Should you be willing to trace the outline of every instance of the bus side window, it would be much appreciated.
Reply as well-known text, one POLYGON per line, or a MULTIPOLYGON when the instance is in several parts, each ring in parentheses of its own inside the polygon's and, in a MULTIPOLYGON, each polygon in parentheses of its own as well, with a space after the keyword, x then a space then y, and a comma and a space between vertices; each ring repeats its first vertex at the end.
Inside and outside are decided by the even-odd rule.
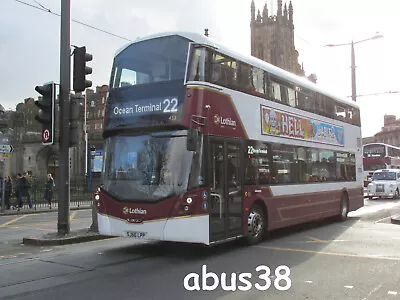
POLYGON ((314 96, 310 95, 305 95, 305 109, 310 112, 314 113, 315 111, 315 100, 314 96))
POLYGON ((256 92, 261 94, 265 94, 265 90, 264 83, 265 82, 264 77, 265 74, 264 71, 258 68, 254 67, 252 67, 252 84, 256 92))
POLYGON ((288 104, 292 107, 296 107, 296 93, 294 89, 290 88, 287 89, 288 95, 288 104))
POLYGON ((239 75, 237 79, 240 91, 241 90, 245 90, 243 91, 253 93, 256 91, 254 86, 253 83, 253 75, 251 70, 251 66, 241 62, 238 69, 238 75, 239 75))
POLYGON ((334 119, 334 103, 333 99, 324 96, 325 98, 325 115, 330 118, 334 119))
POLYGON ((360 126, 361 126, 360 116, 360 112, 359 109, 355 108, 353 108, 353 125, 360 126))
POLYGON ((325 101, 324 96, 323 96, 320 94, 316 94, 315 103, 315 112, 320 115, 325 116, 325 101))
POLYGON ((281 92, 280 85, 278 83, 271 81, 270 88, 270 92, 269 94, 271 99, 277 101, 281 102, 281 92))
POLYGON ((282 85, 280 85, 280 89, 281 99, 282 103, 287 104, 288 104, 288 94, 287 87, 286 87, 282 85))
POLYGON ((336 102, 335 108, 335 112, 336 116, 335 114, 336 119, 341 121, 345 121, 345 117, 346 117, 345 113, 345 109, 337 103, 336 102))
POLYGON ((304 110, 306 106, 306 104, 305 95, 302 93, 298 91, 296 92, 297 96, 297 107, 299 107, 299 108, 304 110))

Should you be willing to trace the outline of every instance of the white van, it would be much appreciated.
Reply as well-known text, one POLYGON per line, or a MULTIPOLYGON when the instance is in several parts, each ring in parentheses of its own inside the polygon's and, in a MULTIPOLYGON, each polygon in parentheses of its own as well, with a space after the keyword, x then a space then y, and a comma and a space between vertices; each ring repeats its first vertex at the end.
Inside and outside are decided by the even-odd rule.
POLYGON ((394 199, 398 199, 400 194, 399 195, 400 185, 400 169, 381 169, 375 171, 372 176, 372 179, 367 188, 367 194, 370 200, 374 197, 390 197, 394 199))

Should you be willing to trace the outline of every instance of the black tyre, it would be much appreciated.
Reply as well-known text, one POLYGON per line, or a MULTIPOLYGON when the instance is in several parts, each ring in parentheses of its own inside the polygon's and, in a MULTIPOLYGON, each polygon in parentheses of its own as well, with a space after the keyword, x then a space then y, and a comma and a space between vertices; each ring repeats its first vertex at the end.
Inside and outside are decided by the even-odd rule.
POLYGON ((255 204, 256 205, 253 205, 249 212, 247 225, 248 223, 248 234, 246 237, 246 244, 250 245, 255 244, 261 241, 262 241, 266 234, 267 230, 266 225, 266 221, 264 212, 260 206, 255 204))
POLYGON ((348 217, 347 217, 349 210, 348 197, 346 193, 342 193, 340 205, 340 211, 339 220, 343 222, 343 221, 347 220, 348 217))

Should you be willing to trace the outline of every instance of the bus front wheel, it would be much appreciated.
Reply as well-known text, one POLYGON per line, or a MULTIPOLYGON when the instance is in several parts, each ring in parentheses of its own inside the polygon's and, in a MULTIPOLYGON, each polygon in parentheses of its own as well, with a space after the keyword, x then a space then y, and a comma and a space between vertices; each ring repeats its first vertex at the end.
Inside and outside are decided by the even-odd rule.
POLYGON ((263 210, 259 205, 255 204, 251 208, 249 213, 247 222, 248 226, 248 234, 246 237, 246 243, 250 245, 255 244, 259 242, 264 238, 266 231, 266 224, 265 215, 263 210))

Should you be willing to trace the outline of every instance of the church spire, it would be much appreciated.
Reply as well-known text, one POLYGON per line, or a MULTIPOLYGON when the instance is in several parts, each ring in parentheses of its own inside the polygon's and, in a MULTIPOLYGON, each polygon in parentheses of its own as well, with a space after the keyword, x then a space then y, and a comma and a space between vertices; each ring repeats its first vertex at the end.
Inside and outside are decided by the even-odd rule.
POLYGON ((289 7, 289 24, 293 25, 293 8, 292 3, 290 0, 289 7))
POLYGON ((265 3, 263 10, 263 22, 266 22, 268 18, 268 12, 267 3, 265 3))
POLYGON ((258 8, 257 20, 255 20, 259 23, 261 23, 261 19, 262 20, 260 11, 258 8))
POLYGON ((284 9, 284 23, 287 24, 288 20, 288 12, 286 3, 285 2, 284 9))
POLYGON ((251 22, 252 24, 255 20, 255 7, 254 0, 252 0, 251 5, 251 22))
POLYGON ((277 16, 278 17, 282 16, 282 0, 278 0, 277 3, 278 3, 277 16))

